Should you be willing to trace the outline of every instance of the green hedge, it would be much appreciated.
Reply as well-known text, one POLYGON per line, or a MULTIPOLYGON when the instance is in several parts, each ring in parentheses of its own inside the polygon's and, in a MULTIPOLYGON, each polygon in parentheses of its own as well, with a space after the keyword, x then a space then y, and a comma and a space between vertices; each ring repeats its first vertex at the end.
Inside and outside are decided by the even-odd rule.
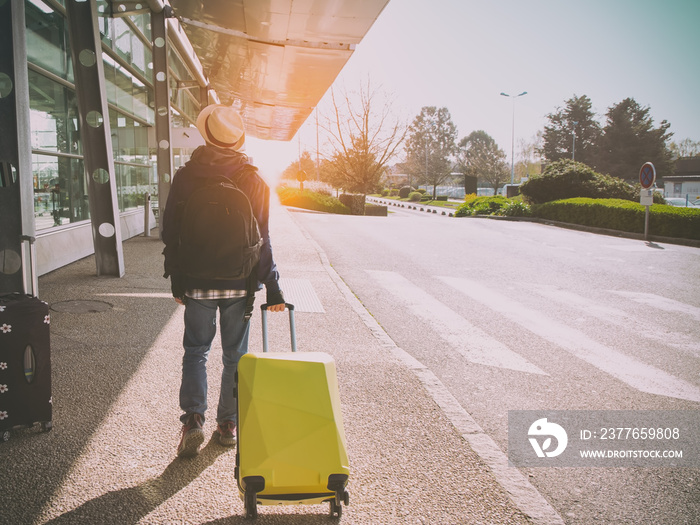
POLYGON ((388 207, 385 205, 379 205, 367 203, 364 209, 364 216, 388 216, 388 207))
POLYGON ((639 189, 618 178, 598 173, 588 166, 568 159, 555 162, 549 165, 542 174, 534 176, 520 186, 520 191, 527 201, 534 204, 540 204, 551 201, 580 197, 596 198, 601 199, 607 198, 624 199, 632 201, 639 200, 639 189))
POLYGON ((281 203, 286 206, 292 206, 317 211, 341 214, 350 214, 350 209, 344 205, 336 198, 309 190, 301 190, 294 188, 285 186, 277 188, 277 193, 281 203))
MULTIPOLYGON (((544 219, 587 226, 604 228, 634 233, 644 233, 645 207, 638 203, 621 199, 606 199, 575 198, 534 205, 531 207, 533 216, 544 219)), ((649 235, 700 240, 700 210, 657 204, 650 206, 649 235)))
POLYGON ((422 198, 422 193, 418 192, 419 191, 415 191, 408 194, 407 197, 410 202, 420 202, 422 198))

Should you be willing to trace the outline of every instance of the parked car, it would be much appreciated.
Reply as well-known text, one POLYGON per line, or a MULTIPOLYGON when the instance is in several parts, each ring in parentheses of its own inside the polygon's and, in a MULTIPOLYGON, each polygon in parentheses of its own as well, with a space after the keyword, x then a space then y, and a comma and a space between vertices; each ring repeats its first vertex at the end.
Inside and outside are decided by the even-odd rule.
POLYGON ((670 198, 665 198, 666 204, 673 206, 680 207, 700 207, 700 201, 691 199, 681 198, 672 198, 668 197, 670 198))

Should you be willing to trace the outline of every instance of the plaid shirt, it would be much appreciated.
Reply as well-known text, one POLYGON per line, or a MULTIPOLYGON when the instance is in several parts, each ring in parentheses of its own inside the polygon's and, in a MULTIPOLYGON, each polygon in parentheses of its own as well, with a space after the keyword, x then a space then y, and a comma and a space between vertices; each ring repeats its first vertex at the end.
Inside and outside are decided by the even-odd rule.
POLYGON ((185 295, 193 299, 204 300, 213 300, 246 297, 247 293, 245 290, 220 290, 214 289, 208 290, 195 289, 191 290, 187 290, 185 295))

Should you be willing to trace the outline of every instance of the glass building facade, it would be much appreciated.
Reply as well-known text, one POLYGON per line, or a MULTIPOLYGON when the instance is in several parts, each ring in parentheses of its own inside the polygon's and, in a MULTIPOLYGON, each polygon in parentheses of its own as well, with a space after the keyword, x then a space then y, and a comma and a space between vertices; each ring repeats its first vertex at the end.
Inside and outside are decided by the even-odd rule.
MULTIPOLYGON (((56 0, 26 0, 25 7, 34 201, 34 215, 37 234, 90 219, 84 157, 67 22, 63 3, 56 0)), ((127 212, 143 206, 146 192, 157 200, 156 148, 149 141, 149 128, 154 126, 153 56, 150 13, 111 16, 111 3, 97 0, 98 22, 102 44, 104 83, 108 105, 119 212, 127 212)), ((200 94, 193 75, 171 45, 168 59, 172 121, 175 126, 188 126, 199 112, 200 94)), ((85 65, 95 61, 95 54, 80 55, 78 60, 85 65)), ((186 158, 176 152, 174 159, 186 158)))

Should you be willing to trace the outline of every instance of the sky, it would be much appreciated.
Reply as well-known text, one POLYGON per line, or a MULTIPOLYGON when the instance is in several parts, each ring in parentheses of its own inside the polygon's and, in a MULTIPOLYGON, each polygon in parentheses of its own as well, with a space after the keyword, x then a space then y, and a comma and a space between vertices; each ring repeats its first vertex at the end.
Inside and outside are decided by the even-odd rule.
MULTIPOLYGON (((334 88, 356 89, 369 78, 372 87, 389 94, 394 111, 410 124, 425 106, 447 107, 461 139, 477 129, 487 131, 511 159, 511 142, 514 137, 517 162, 520 141, 533 142, 535 136, 547 123, 546 115, 564 107, 572 96, 588 95, 602 125, 608 108, 630 96, 649 110, 655 126, 667 119, 675 142, 685 139, 700 140, 700 0, 430 0, 390 0, 335 81, 334 88), (526 95, 514 99, 499 95, 503 92, 514 95, 527 91, 526 95)), ((316 151, 315 115, 313 111, 294 139, 286 143, 248 139, 247 151, 265 174, 274 177, 298 158, 300 150, 316 151)), ((319 105, 319 111, 328 105, 329 91, 319 105)), ((405 160, 399 155, 392 163, 405 160)))

